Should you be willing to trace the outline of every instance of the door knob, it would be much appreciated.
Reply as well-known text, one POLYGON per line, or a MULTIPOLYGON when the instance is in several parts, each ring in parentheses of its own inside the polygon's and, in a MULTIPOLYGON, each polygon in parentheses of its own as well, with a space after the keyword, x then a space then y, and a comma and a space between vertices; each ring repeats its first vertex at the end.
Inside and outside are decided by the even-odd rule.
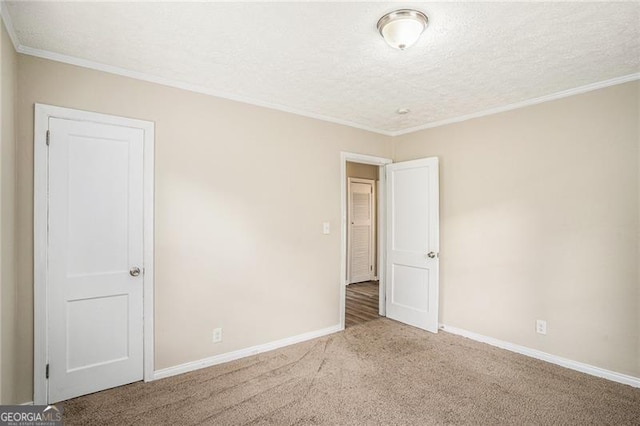
POLYGON ((138 267, 132 267, 130 270, 130 275, 134 277, 136 277, 140 275, 140 268, 138 267))
POLYGON ((436 258, 437 254, 434 252, 432 251, 427 254, 427 257, 432 258, 430 259, 436 258))

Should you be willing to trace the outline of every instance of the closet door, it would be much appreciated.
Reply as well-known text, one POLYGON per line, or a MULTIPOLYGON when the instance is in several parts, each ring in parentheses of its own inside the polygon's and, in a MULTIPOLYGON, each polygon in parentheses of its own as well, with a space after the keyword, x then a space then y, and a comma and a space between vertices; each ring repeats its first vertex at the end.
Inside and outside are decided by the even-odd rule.
POLYGON ((48 321, 49 333, 49 402, 55 402, 140 380, 143 376, 143 157, 144 134, 142 129, 82 121, 50 118, 49 177, 48 289, 49 293, 48 321))
POLYGON ((349 227, 348 231, 349 239, 348 268, 349 272, 348 283, 357 283, 374 279, 374 227, 375 223, 374 212, 374 187, 375 181, 365 179, 349 178, 349 201, 348 205, 349 221, 349 227))

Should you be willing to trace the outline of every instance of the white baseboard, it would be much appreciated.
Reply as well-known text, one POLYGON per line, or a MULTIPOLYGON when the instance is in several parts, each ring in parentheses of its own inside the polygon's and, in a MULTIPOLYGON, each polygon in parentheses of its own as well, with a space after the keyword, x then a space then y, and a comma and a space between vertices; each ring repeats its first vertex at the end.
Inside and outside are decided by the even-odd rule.
POLYGON ((554 364, 577 371, 634 387, 640 388, 640 378, 604 369, 587 364, 572 360, 504 341, 447 325, 441 324, 440 329, 444 331, 504 349, 554 364))
POLYGON ((154 380, 165 378, 220 364, 243 358, 261 353, 266 352, 287 346, 331 334, 343 330, 339 324, 327 328, 310 332, 264 344, 234 351, 195 361, 154 371, 154 380))

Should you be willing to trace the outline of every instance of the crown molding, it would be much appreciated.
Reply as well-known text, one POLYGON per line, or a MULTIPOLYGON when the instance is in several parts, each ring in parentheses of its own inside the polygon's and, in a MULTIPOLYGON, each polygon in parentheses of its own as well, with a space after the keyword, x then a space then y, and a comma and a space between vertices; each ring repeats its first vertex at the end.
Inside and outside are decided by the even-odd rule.
POLYGON ((6 6, 5 0, 0 0, 0 15, 14 47, 18 53, 50 60, 131 78, 198 93, 280 111, 331 123, 359 129, 387 136, 391 136, 390 132, 363 125, 353 122, 319 114, 308 112, 285 106, 212 90, 205 87, 182 82, 142 72, 135 71, 58 53, 45 50, 37 49, 22 45, 19 41, 6 6))
POLYGON ((640 80, 640 72, 631 74, 589 84, 543 96, 482 111, 461 116, 429 123, 397 131, 390 132, 390 136, 394 137, 408 134, 423 130, 447 125, 487 116, 535 105, 568 97, 633 81, 640 80))
POLYGON ((318 120, 346 126, 379 134, 390 136, 389 132, 379 129, 373 128, 353 122, 319 114, 308 112, 278 104, 263 101, 218 91, 205 87, 162 77, 150 74, 109 65, 93 61, 49 51, 37 49, 20 45, 16 50, 22 54, 41 58, 108 73, 176 88, 252 105, 280 111, 318 120))
POLYGON ((375 128, 346 120, 305 111, 290 107, 218 91, 205 87, 131 70, 54 52, 24 46, 20 44, 9 14, 6 8, 5 0, 0 0, 0 14, 16 51, 23 54, 77 66, 171 87, 261 107, 267 108, 331 123, 350 127, 386 136, 393 137, 405 135, 423 130, 434 128, 501 113, 560 99, 640 79, 640 72, 614 78, 581 86, 539 97, 460 116, 394 131, 375 128))
POLYGON ((4 24, 8 34, 16 51, 19 52, 21 46, 19 42, 12 22, 9 14, 6 8, 6 4, 5 0, 0 0, 0 15, 4 24))

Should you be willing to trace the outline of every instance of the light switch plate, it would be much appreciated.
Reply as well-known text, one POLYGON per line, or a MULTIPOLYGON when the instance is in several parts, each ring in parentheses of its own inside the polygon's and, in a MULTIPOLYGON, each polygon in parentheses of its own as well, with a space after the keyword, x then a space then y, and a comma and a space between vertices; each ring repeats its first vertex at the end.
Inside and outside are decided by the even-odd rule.
POLYGON ((328 222, 323 222, 323 234, 327 235, 330 234, 330 223, 328 222))

